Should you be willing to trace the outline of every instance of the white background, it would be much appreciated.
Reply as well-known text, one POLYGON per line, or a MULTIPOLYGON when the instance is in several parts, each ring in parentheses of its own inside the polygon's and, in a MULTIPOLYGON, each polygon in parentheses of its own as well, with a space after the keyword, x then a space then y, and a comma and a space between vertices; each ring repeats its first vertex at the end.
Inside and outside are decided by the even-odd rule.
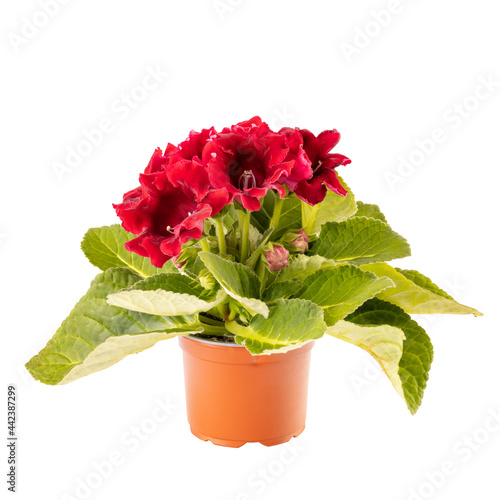
POLYGON ((37 0, 25 0, 1 4, 1 181, 2 393, 10 382, 18 387, 19 474, 17 499, 84 499, 85 491, 76 486, 90 479, 92 499, 202 499, 215 500, 329 498, 378 500, 499 498, 500 426, 484 430, 490 412, 500 413, 500 338, 498 328, 498 198, 500 88, 498 6, 491 0, 462 1, 442 0, 304 1, 278 0, 166 1, 70 0, 44 15, 37 0), (420 270, 463 302, 485 312, 484 318, 442 316, 421 318, 435 345, 435 358, 422 408, 413 418, 391 386, 361 350, 331 338, 319 340, 313 351, 307 429, 293 444, 295 452, 282 454, 284 448, 247 445, 234 451, 191 437, 185 417, 181 352, 175 340, 166 341, 107 370, 63 387, 50 387, 32 381, 21 368, 47 342, 97 273, 78 248, 85 229, 117 222, 111 204, 134 186, 155 147, 182 141, 191 129, 232 124, 258 114, 277 128, 286 125, 305 127, 317 133, 326 128, 338 128, 343 137, 336 149, 354 162, 340 171, 359 199, 379 204, 393 228, 411 241, 413 256, 399 265, 420 270), (58 176, 53 168, 105 119, 109 130, 80 163, 58 176), (154 424, 156 400, 169 398, 177 407, 166 421, 154 424), (93 466, 118 454, 123 460, 101 481, 93 466), (129 439, 134 425, 150 432, 136 448, 129 439), (156 87, 147 79, 148 90, 138 89, 150 69, 159 72, 156 87), (451 461, 453 473, 445 476, 436 472, 451 461), (426 145, 427 155, 418 154, 416 140, 426 145), (400 167, 403 157, 413 164, 400 167))

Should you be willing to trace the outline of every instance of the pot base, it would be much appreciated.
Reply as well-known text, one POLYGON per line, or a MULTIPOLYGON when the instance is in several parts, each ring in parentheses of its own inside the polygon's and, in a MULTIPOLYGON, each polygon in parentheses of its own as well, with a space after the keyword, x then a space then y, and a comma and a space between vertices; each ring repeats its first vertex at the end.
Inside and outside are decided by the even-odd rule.
MULTIPOLYGON (((196 437, 203 441, 210 441, 215 445, 227 447, 238 448, 244 445, 244 444, 251 443, 251 441, 240 441, 230 440, 212 437, 208 436, 196 431, 191 428, 191 433, 196 437)), ((294 437, 298 437, 305 429, 305 425, 303 428, 298 431, 285 436, 259 441, 253 441, 269 447, 285 443, 289 441, 294 437)))

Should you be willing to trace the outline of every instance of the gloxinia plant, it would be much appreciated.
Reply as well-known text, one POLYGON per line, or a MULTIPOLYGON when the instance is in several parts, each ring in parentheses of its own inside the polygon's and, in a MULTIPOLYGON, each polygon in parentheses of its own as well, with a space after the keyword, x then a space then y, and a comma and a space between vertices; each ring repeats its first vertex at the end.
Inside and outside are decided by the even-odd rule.
POLYGON ((420 405, 434 354, 429 336, 408 314, 448 313, 481 315, 477 310, 460 304, 421 273, 392 267, 385 262, 411 255, 407 241, 390 228, 378 206, 355 201, 353 195, 335 169, 351 162, 346 156, 331 152, 341 137, 336 130, 326 130, 317 136, 305 129, 284 128, 275 133, 258 116, 218 132, 213 128, 191 133, 183 143, 156 150, 139 179, 140 186, 125 194, 122 202, 114 206, 122 224, 88 230, 82 242, 83 253, 102 271, 44 349, 26 364, 34 378, 50 385, 64 384, 114 364, 127 355, 147 349, 159 341, 184 334, 234 341, 256 355, 266 355, 296 348, 327 334, 363 348, 375 358, 413 414, 420 405))

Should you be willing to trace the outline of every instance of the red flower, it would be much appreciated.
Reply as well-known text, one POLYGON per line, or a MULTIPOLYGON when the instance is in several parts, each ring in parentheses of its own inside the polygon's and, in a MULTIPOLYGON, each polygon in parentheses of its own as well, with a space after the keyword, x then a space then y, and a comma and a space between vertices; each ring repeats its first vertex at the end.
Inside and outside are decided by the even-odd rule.
POLYGON ((289 151, 284 134, 273 133, 259 117, 255 117, 249 120, 225 129, 206 144, 203 150, 203 163, 207 165, 211 184, 214 188, 227 190, 230 196, 230 201, 235 200, 249 210, 255 211, 260 209, 259 199, 265 195, 269 189, 276 189, 282 198, 287 193, 278 180, 284 176, 288 176, 294 165, 293 161, 283 162, 289 151))
MULTIPOLYGON (((313 175, 312 178, 300 181, 295 189, 295 194, 301 199, 311 205, 315 205, 324 199, 328 188, 340 195, 345 196, 347 192, 338 180, 335 170, 337 166, 351 164, 351 160, 340 154, 329 154, 330 150, 340 141, 340 133, 336 130, 329 130, 321 132, 317 137, 308 130, 304 129, 297 129, 303 139, 303 148, 312 164, 313 175)), ((292 129, 285 128, 280 131, 290 135, 292 129)))
POLYGON ((126 243, 126 248, 144 257, 150 257, 152 264, 161 268, 167 260, 180 254, 183 244, 192 239, 199 239, 203 233, 203 220, 217 213, 227 204, 228 194, 223 190, 211 189, 206 168, 197 161, 182 160, 171 164, 162 160, 161 151, 157 150, 144 173, 139 178, 141 186, 125 194, 122 203, 114 206, 124 228, 138 237, 126 243))

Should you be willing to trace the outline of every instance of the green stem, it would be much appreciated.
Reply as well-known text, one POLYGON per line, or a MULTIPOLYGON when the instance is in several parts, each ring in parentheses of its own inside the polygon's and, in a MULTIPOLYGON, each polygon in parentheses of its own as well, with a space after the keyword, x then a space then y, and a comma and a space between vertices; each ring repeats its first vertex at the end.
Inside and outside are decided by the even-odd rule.
POLYGON ((270 226, 268 227, 274 227, 272 235, 271 233, 270 239, 271 239, 276 231, 277 226, 278 228, 279 221, 281 214, 282 208, 284 201, 284 197, 283 199, 278 196, 275 202, 274 209, 272 217, 270 221, 270 226))
POLYGON ((235 321, 231 321, 226 323, 226 327, 229 332, 234 334, 237 335, 242 334, 246 334, 248 333, 248 329, 235 321))
POLYGON ((215 219, 216 227, 216 231, 218 239, 219 249, 219 253, 223 254, 227 253, 223 222, 222 218, 217 218, 215 219))
POLYGON ((217 310, 223 320, 226 320, 229 314, 229 306, 227 302, 223 302, 225 303, 220 304, 217 306, 217 310))
POLYGON ((207 239, 205 238, 204 238, 200 240, 200 244, 203 251, 210 252, 210 247, 207 239))
POLYGON ((249 255, 249 238, 250 216, 250 211, 246 210, 245 211, 240 219, 241 240, 240 243, 240 262, 244 264, 249 255))
POLYGON ((262 290, 266 288, 266 265, 263 259, 265 257, 261 256, 258 267, 257 272, 259 278, 262 284, 261 286, 262 290))
POLYGON ((201 323, 204 324, 206 323, 207 324, 214 326, 221 326, 223 323, 223 321, 210 318, 206 316, 200 314, 199 318, 201 323))
POLYGON ((302 205, 302 224, 305 231, 307 235, 310 235, 314 221, 315 221, 319 208, 319 204, 312 207, 306 204, 305 202, 301 201, 302 205))
POLYGON ((228 331, 225 327, 221 327, 212 325, 204 324, 206 323, 200 323, 204 330, 203 333, 206 334, 211 334, 216 335, 227 336, 229 332, 228 331))

